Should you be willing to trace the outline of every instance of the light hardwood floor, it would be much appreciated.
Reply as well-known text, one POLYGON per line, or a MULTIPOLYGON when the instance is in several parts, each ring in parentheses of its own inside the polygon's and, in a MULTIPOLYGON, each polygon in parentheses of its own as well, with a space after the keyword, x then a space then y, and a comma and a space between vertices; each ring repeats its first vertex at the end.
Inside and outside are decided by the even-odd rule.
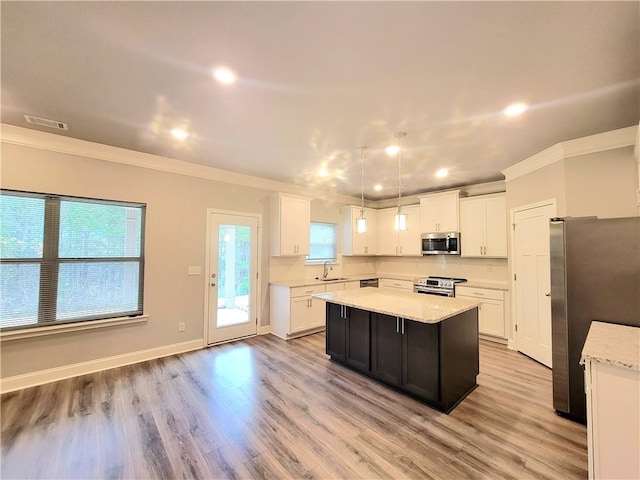
POLYGON ((66 380, 1 396, 1 478, 455 478, 548 478, 587 478, 586 427, 557 416, 552 409, 551 370, 500 345, 481 341, 479 387, 448 415, 443 414, 328 360, 324 352, 324 332, 287 342, 269 335, 66 380))

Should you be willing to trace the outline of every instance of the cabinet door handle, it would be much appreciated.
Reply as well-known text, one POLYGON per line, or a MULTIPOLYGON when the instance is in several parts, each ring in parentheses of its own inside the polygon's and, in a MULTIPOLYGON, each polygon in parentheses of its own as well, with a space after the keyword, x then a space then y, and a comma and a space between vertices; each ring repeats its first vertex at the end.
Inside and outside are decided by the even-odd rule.
POLYGON ((399 317, 396 317, 396 333, 399 333, 400 331, 399 323, 400 321, 399 317))
POLYGON ((405 332, 405 320, 406 319, 402 318, 402 333, 404 336, 405 332))

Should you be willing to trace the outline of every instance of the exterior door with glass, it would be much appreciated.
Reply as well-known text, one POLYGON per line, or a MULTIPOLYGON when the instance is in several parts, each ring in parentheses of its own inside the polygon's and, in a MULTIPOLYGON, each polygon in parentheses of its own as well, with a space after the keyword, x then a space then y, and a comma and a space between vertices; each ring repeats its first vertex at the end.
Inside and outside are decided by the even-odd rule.
POLYGON ((208 334, 207 343, 212 344, 257 334, 256 293, 257 289, 258 225, 258 217, 238 214, 226 214, 209 212, 209 225, 208 305, 208 334))

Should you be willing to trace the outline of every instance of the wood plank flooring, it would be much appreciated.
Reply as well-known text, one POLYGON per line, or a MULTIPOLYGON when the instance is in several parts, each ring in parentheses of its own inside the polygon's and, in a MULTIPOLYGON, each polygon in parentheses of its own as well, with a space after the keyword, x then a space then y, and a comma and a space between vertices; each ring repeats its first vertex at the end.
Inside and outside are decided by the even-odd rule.
POLYGON ((1 478, 14 478, 249 478, 471 478, 564 479, 587 478, 586 427, 557 416, 552 409, 551 370, 503 346, 481 340, 479 386, 448 416, 329 361, 324 353, 324 332, 286 342, 269 335, 66 380, 1 396, 1 478))

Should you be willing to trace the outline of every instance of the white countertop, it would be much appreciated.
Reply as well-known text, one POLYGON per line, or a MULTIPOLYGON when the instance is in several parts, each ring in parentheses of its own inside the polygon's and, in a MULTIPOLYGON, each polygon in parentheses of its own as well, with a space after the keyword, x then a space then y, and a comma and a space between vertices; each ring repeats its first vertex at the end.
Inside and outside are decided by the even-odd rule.
MULTIPOLYGON (((376 278, 381 279, 402 280, 414 282, 419 279, 427 277, 424 275, 418 277, 404 274, 384 273, 372 273, 360 275, 345 276, 346 279, 330 281, 329 282, 316 279, 299 279, 293 280, 271 281, 270 285, 277 285, 292 288, 319 285, 330 283, 341 283, 376 278)), ((460 286, 464 286, 474 288, 481 288, 508 291, 509 287, 508 283, 477 280, 468 280, 467 282, 458 284, 460 286)))
POLYGON ((457 287, 462 287, 479 288, 497 290, 508 291, 509 287, 508 283, 498 282, 493 282, 477 280, 469 280, 463 283, 457 284, 457 287))
POLYGON ((635 370, 640 370, 640 328, 631 326, 613 324, 602 322, 592 321, 582 352, 581 365, 590 360, 607 363, 612 365, 635 370))
POLYGON ((325 281, 317 279, 301 279, 293 280, 271 281, 270 284, 273 285, 285 286, 290 288, 301 287, 330 284, 335 283, 342 283, 354 281, 359 281, 365 279, 369 279, 382 278, 375 274, 371 274, 369 275, 358 275, 346 277, 340 280, 325 281))
POLYGON ((312 297, 333 303, 417 321, 425 323, 436 323, 477 307, 481 302, 470 299, 443 297, 432 295, 426 295, 390 288, 366 288, 311 295, 312 297))

